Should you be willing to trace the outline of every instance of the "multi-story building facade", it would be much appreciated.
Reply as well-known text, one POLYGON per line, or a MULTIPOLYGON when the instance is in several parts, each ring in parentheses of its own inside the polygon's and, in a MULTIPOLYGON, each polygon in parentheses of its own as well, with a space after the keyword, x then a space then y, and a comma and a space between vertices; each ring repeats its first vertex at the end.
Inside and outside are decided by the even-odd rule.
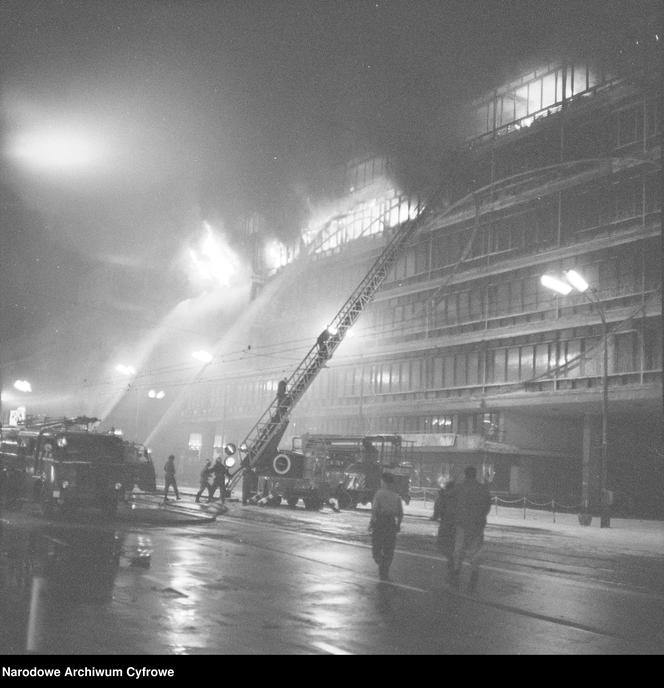
MULTIPOLYGON (((293 412, 288 437, 305 432, 352 433, 400 433, 415 446, 414 482, 431 487, 475 463, 497 493, 546 495, 577 503, 598 504, 603 380, 603 345, 608 346, 608 485, 619 506, 634 513, 654 514, 663 503, 661 257, 661 76, 656 61, 629 65, 631 73, 582 61, 547 65, 479 99, 473 106, 475 129, 456 153, 449 178, 440 180, 444 199, 439 211, 412 239, 383 286, 352 332, 293 412), (584 294, 556 295, 539 282, 543 274, 560 275, 574 268, 592 285, 595 303, 584 294)), ((360 204, 373 229, 352 233, 338 215, 310 255, 283 267, 266 285, 228 337, 248 346, 234 355, 233 344, 223 345, 216 363, 189 390, 168 432, 195 457, 242 438, 275 394, 277 381, 294 367, 379 254, 394 224, 414 211, 402 197, 373 217, 371 201, 364 197, 352 206, 353 190, 344 212, 355 218, 360 204)), ((348 168, 357 179, 360 163, 364 182, 369 171, 365 160, 348 168)), ((389 178, 389 167, 382 162, 373 166, 389 178)))

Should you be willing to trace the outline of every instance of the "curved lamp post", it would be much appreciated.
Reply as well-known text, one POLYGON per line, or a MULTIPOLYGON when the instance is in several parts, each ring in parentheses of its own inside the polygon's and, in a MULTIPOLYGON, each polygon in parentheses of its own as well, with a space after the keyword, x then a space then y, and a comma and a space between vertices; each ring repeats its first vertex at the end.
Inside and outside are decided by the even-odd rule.
POLYGON ((592 288, 584 278, 575 270, 564 271, 562 279, 548 275, 543 275, 540 279, 542 285, 564 296, 574 291, 582 294, 595 309, 599 316, 602 324, 603 356, 601 417, 602 421, 600 467, 600 528, 610 528, 610 506, 607 489, 608 443, 608 326, 605 312, 596 289, 592 288))

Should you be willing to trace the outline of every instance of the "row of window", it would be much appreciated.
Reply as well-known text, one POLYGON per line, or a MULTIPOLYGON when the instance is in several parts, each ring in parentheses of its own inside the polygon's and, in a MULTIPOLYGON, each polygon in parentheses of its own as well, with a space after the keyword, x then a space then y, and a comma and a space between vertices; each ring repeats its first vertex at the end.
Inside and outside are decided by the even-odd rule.
POLYGON ((651 97, 645 100, 641 98, 614 111, 594 111, 591 118, 575 119, 565 122, 564 131, 552 124, 558 119, 553 118, 530 130, 527 136, 512 140, 504 139, 501 144, 477 151, 473 173, 474 184, 468 190, 484 186, 496 180, 506 179, 518 174, 550 166, 563 161, 580 160, 604 158, 647 150, 656 144, 661 131, 658 97, 651 97))
POLYGON ((631 218, 641 218, 643 214, 649 215, 661 211, 661 184, 659 178, 653 175, 645 178, 627 177, 604 184, 587 185, 562 194, 559 206, 556 198, 549 197, 523 211, 482 224, 467 254, 467 247, 473 233, 472 225, 453 231, 445 230, 410 247, 400 255, 387 281, 401 280, 456 264, 466 252, 467 260, 507 252, 514 254, 541 250, 557 244, 560 226, 561 243, 565 244, 575 240, 575 233, 631 218))
MULTIPOLYGON (((398 415, 360 418, 356 416, 346 417, 307 418, 307 432, 335 434, 359 434, 382 433, 407 434, 440 434, 479 435, 492 440, 504 439, 502 429, 502 414, 493 412, 486 413, 464 413, 441 416, 423 415, 398 415)), ((297 429, 298 423, 295 419, 294 423, 297 429)))
MULTIPOLYGON (((344 399, 354 399, 353 403, 359 403, 377 396, 450 389, 521 383, 542 379, 569 379, 600 376, 602 371, 602 338, 591 328, 583 328, 581 335, 558 341, 535 341, 523 338, 523 342, 508 346, 493 347, 482 351, 460 351, 365 365, 331 368, 318 377, 307 394, 305 401, 343 403, 344 399)), ((660 370, 662 366, 661 329, 657 323, 649 323, 641 330, 621 332, 611 336, 609 344, 609 374, 614 375, 660 370)), ((225 392, 221 385, 208 385, 193 393, 183 415, 202 413, 219 415, 223 404, 223 414, 252 413, 271 402, 272 392, 267 393, 265 382, 239 381, 228 384, 225 392)))
POLYGON ((504 92, 494 94, 486 101, 477 107, 475 114, 475 127, 474 135, 478 136, 508 125, 514 122, 539 113, 562 103, 566 99, 585 92, 598 85, 599 79, 595 70, 583 63, 581 64, 561 66, 538 76, 526 83, 504 92))
MULTIPOLYGON (((501 279, 476 281, 472 285, 446 290, 434 298, 421 292, 374 303, 367 311, 362 327, 363 332, 399 332, 424 328, 428 318, 429 327, 437 329, 461 324, 528 314, 553 314, 556 295, 541 285, 540 278, 543 273, 560 274, 563 268, 573 267, 582 274, 602 298, 606 299, 639 294, 644 286, 647 291, 657 288, 661 280, 658 242, 654 240, 622 246, 619 252, 604 252, 584 255, 568 265, 544 265, 513 272, 501 279)), ((560 307, 587 307, 587 302, 580 293, 567 295, 560 307)))

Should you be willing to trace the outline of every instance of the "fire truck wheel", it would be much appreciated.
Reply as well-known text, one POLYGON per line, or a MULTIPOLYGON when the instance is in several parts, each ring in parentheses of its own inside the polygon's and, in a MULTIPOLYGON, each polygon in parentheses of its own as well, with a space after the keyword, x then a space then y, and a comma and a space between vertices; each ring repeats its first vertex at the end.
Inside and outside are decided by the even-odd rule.
POLYGON ((287 503, 290 508, 296 508, 299 498, 297 497, 287 497, 287 503))

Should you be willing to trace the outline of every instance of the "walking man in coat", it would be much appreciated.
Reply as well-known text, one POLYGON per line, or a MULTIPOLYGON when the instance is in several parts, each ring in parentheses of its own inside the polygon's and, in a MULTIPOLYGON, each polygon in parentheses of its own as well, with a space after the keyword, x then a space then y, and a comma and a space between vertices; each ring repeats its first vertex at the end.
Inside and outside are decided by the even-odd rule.
POLYGON ((175 477, 175 456, 170 454, 164 467, 165 479, 164 502, 168 501, 168 492, 170 487, 173 487, 177 500, 180 500, 178 489, 175 477))
POLYGON ((399 530, 403 516, 403 509, 400 496, 394 491, 394 476, 385 472, 382 476, 382 487, 375 493, 372 505, 372 514, 369 526, 372 536, 372 552, 374 560, 379 565, 379 574, 380 580, 388 580, 389 569, 392 562, 396 543, 396 535, 399 530))
POLYGON ((455 483, 450 480, 440 492, 438 499, 437 497, 439 526, 437 536, 437 545, 439 550, 447 558, 447 564, 448 574, 450 578, 454 578, 454 553, 456 530, 456 509, 457 497, 455 483))
POLYGON ((468 558, 471 570, 469 587, 471 591, 475 590, 478 582, 480 557, 483 544, 483 538, 486 520, 491 504, 491 498, 487 487, 477 481, 475 466, 468 466, 464 473, 465 477, 464 482, 459 485, 456 491, 456 510, 455 520, 456 526, 454 550, 453 556, 454 566, 451 582, 455 587, 459 585, 460 573, 464 558, 468 558))
POLYGON ((220 456, 218 456, 215 461, 214 465, 210 469, 214 479, 209 491, 209 497, 208 501, 212 501, 217 488, 218 487, 220 491, 220 499, 222 504, 225 504, 226 488, 226 476, 230 475, 220 456))

